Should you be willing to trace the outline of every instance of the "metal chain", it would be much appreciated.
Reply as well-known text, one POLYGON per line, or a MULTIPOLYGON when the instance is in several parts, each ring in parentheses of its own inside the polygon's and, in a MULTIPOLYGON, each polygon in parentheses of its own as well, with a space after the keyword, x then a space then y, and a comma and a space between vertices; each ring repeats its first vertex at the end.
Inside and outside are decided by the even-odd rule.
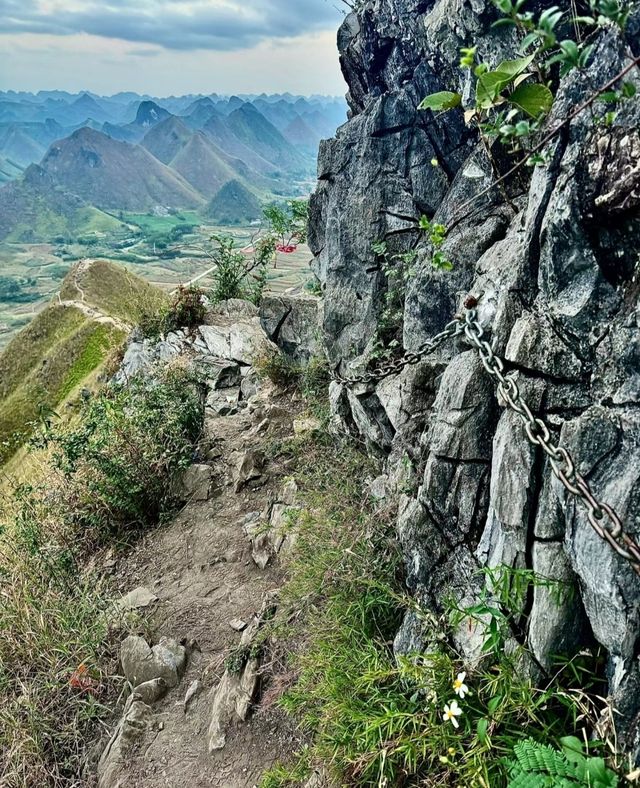
POLYGON ((490 376, 497 380, 497 388, 508 407, 518 415, 524 426, 528 440, 534 445, 541 447, 549 459, 554 474, 568 491, 581 500, 586 507, 588 520, 598 535, 607 542, 621 556, 630 562, 635 571, 640 575, 640 547, 624 530, 620 518, 608 504, 597 500, 585 478, 580 474, 567 450, 553 442, 548 426, 542 419, 534 416, 521 394, 514 378, 505 376, 503 360, 495 355, 490 345, 483 337, 484 331, 477 318, 476 309, 468 308, 464 317, 459 318, 464 325, 464 332, 467 338, 477 350, 484 367, 490 376))
POLYGON ((553 442, 548 426, 543 420, 535 416, 522 396, 515 379, 504 374, 504 363, 501 358, 495 355, 491 346, 484 338, 484 330, 477 318, 475 299, 469 298, 465 303, 466 310, 464 315, 458 315, 439 333, 425 342, 415 351, 407 352, 400 358, 387 362, 376 369, 354 377, 332 376, 339 384, 352 386, 356 384, 377 382, 400 372, 405 366, 416 364, 436 349, 447 339, 464 334, 477 351, 487 373, 497 381, 497 389, 507 406, 520 417, 530 443, 541 448, 549 458, 553 473, 568 491, 582 501, 586 508, 589 523, 598 535, 609 544, 616 553, 629 561, 636 573, 640 575, 640 547, 634 539, 625 532, 620 518, 609 505, 597 499, 585 478, 579 473, 571 456, 566 449, 553 442))
POLYGON ((357 384, 377 382, 402 371, 405 366, 417 364, 427 355, 434 351, 446 340, 464 332, 464 325, 456 318, 447 324, 443 330, 426 341, 415 350, 406 352, 403 356, 384 363, 374 370, 368 371, 355 376, 341 376, 336 374, 332 376, 334 380, 343 385, 353 386, 357 384))

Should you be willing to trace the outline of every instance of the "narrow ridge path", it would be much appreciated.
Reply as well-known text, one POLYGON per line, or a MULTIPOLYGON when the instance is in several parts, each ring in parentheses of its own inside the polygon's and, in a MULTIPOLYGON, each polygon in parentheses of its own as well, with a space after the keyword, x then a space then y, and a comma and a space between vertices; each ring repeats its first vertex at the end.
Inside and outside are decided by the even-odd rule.
POLYGON ((245 516, 266 510, 276 498, 287 469, 267 460, 261 477, 251 480, 238 491, 235 470, 247 450, 263 452, 273 440, 292 434, 296 404, 264 387, 248 408, 226 417, 208 416, 200 452, 213 456, 213 491, 208 500, 190 502, 167 527, 150 532, 126 558, 117 571, 116 580, 123 595, 142 585, 159 597, 152 615, 155 641, 161 636, 194 643, 184 676, 178 686, 153 705, 153 719, 139 738, 117 780, 109 780, 109 788, 198 788, 202 787, 247 788, 257 785, 264 770, 296 748, 296 736, 285 716, 273 706, 266 708, 256 704, 245 722, 236 724, 228 731, 226 747, 209 754, 207 733, 210 723, 213 694, 225 669, 225 659, 238 644, 241 636, 229 623, 239 619, 248 623, 261 608, 265 595, 281 586, 282 578, 278 566, 268 565, 263 571, 252 561, 251 544, 243 529, 245 516), (185 708, 185 694, 197 687, 197 691, 185 708))

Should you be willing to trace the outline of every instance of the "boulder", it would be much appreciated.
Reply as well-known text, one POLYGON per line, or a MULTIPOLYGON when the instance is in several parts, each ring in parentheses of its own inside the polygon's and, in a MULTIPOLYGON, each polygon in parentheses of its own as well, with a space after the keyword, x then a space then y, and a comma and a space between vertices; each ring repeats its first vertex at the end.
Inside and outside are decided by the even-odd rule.
POLYGON ((159 679, 163 681, 168 689, 177 686, 186 665, 186 649, 174 640, 162 638, 159 643, 151 648, 143 637, 130 635, 121 643, 120 658, 125 678, 135 688, 142 684, 159 679))
POLYGON ((262 475, 265 457, 262 452, 254 450, 246 450, 240 456, 235 467, 234 478, 235 491, 238 492, 246 485, 251 482, 259 479, 262 475))
POLYGON ((285 355, 300 364, 306 364, 314 356, 319 355, 322 351, 321 340, 322 300, 310 294, 265 294, 260 305, 260 316, 261 324, 269 339, 276 344, 285 355))
POLYGON ((202 325, 198 330, 211 355, 217 358, 231 360, 242 364, 251 365, 258 359, 276 351, 276 346, 270 342, 260 324, 259 317, 232 319, 212 325, 202 325))
POLYGON ((208 465, 199 463, 189 466, 182 475, 181 480, 181 499, 189 501, 204 501, 208 500, 210 493, 212 478, 212 468, 208 465))

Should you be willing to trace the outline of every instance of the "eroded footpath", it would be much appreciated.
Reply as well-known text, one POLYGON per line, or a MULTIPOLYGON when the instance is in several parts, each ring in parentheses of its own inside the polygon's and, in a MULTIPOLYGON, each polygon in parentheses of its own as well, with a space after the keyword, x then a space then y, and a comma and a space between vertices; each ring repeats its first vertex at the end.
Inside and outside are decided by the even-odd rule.
MULTIPOLYGON (((115 582, 127 606, 141 611, 150 628, 126 639, 121 646, 122 668, 131 690, 98 767, 98 788, 208 786, 247 788, 259 784, 262 772, 297 748, 297 735, 282 712, 262 698, 267 682, 259 641, 261 625, 273 613, 282 579, 278 553, 287 547, 286 512, 296 504, 296 484, 287 478, 286 461, 271 457, 270 446, 304 427, 301 402, 258 379, 250 364, 205 355, 197 361, 210 365, 204 434, 197 449, 196 461, 182 480, 187 503, 171 523, 148 533, 115 569, 115 582)), ((139 351, 130 347, 131 358, 139 351)))

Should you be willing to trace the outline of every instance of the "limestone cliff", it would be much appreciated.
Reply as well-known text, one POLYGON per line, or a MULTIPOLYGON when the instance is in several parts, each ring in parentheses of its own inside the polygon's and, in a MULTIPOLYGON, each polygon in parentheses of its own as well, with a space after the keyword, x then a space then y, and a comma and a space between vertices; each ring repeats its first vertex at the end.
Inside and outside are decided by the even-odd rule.
MULTIPOLYGON (((346 17, 338 36, 342 68, 349 85, 350 120, 319 150, 319 185, 312 199, 310 237, 317 275, 325 292, 324 337, 329 360, 344 372, 361 368, 367 362, 384 302, 386 277, 371 245, 384 238, 392 250, 419 249, 419 264, 405 296, 403 327, 405 349, 414 349, 445 326, 469 292, 479 299, 479 315, 496 353, 506 360, 531 408, 548 422, 554 438, 568 448, 598 497, 615 508, 630 533, 640 533, 640 291, 638 183, 640 100, 627 101, 610 127, 596 121, 607 109, 601 104, 577 116, 547 147, 547 162, 482 195, 494 176, 476 136, 465 126, 461 110, 438 115, 416 109, 424 95, 444 89, 469 93, 464 72, 458 69, 458 47, 477 44, 480 57, 493 65, 517 52, 512 29, 490 27, 498 12, 486 0, 368 0, 346 17), (443 248, 455 267, 450 271, 435 270, 416 223, 423 213, 450 228, 443 248)), ((410 589, 425 606, 439 611, 450 594, 464 604, 474 601, 484 581, 477 568, 506 563, 575 585, 576 593, 552 604, 548 587, 533 588, 522 611, 522 627, 513 635, 530 646, 533 672, 547 669, 551 654, 599 643, 607 650, 609 688, 620 713, 621 744, 630 749, 639 749, 640 667, 638 660, 640 581, 631 568, 590 527, 585 509, 555 480, 543 451, 530 445, 516 415, 502 407, 476 353, 460 339, 383 383, 331 389, 334 415, 341 425, 364 436, 371 449, 388 457, 389 484, 399 495, 398 535, 405 554, 410 589)), ((557 123, 640 52, 637 20, 630 20, 625 36, 610 26, 594 34, 594 52, 585 75, 571 72, 559 85, 549 125, 557 123)), ((419 621, 412 613, 395 640, 398 651, 422 647, 419 621)), ((467 627, 459 631, 459 645, 472 661, 477 656, 479 633, 467 627)), ((637 67, 627 78, 639 83, 637 67)))

